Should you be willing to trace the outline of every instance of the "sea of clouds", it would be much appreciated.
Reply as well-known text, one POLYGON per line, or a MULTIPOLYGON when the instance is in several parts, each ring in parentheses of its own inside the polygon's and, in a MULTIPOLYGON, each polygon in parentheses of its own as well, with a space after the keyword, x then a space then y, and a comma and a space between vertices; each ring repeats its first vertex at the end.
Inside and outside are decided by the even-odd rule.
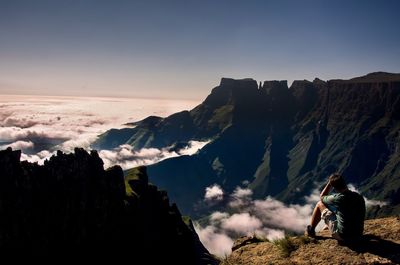
MULTIPOLYGON (((99 135, 109 129, 127 127, 126 123, 134 122, 151 115, 164 117, 176 112, 193 108, 198 102, 183 100, 100 98, 56 97, 0 95, 0 150, 10 147, 16 150, 22 150, 21 159, 41 164, 58 150, 70 153, 76 147, 89 148, 99 135)), ((99 155, 103 158, 106 168, 119 163, 124 169, 135 166, 151 164, 170 157, 193 154, 207 143, 193 141, 179 151, 170 151, 167 147, 163 149, 149 149, 133 150, 130 146, 124 145, 112 150, 99 150, 99 155)))

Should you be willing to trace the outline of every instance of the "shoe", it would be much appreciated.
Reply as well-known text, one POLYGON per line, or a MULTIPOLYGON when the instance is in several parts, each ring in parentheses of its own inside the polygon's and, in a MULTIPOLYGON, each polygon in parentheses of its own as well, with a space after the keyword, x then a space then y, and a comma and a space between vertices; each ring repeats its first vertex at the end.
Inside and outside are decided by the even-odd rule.
POLYGON ((314 227, 313 229, 311 225, 308 225, 307 227, 306 234, 311 237, 315 237, 316 236, 315 231, 314 227))

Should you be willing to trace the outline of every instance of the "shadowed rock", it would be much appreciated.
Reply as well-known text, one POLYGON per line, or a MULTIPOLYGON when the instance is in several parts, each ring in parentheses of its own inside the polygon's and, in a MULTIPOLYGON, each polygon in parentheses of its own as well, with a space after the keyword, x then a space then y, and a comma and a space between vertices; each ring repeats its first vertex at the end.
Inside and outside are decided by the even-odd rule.
POLYGON ((82 149, 76 148, 74 153, 68 154, 58 152, 41 166, 34 163, 20 162, 21 151, 13 151, 9 149, 0 152, 0 252, 3 258, 25 259, 36 258, 48 260, 59 259, 67 260, 84 259, 99 260, 111 258, 115 260, 125 259, 152 264, 160 260, 170 264, 216 264, 215 260, 202 245, 192 227, 186 225, 176 205, 171 206, 166 192, 158 190, 156 186, 149 184, 145 167, 139 168, 125 180, 122 169, 117 165, 104 171, 102 162, 96 151, 87 152, 82 149))

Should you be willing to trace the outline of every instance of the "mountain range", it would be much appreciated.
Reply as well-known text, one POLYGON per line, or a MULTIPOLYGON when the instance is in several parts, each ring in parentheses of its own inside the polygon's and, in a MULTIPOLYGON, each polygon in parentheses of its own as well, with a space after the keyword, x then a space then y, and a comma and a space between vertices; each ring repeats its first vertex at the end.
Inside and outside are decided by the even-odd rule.
POLYGON ((220 83, 203 102, 190 111, 183 111, 164 118, 152 116, 132 124, 132 128, 113 129, 102 134, 94 144, 94 148, 111 149, 123 144, 130 144, 136 149, 182 146, 192 140, 211 141, 194 155, 167 159, 148 167, 150 181, 168 192, 171 199, 176 202, 183 213, 198 216, 204 214, 202 204, 205 188, 218 183, 229 195, 238 185, 250 188, 256 198, 263 198, 269 195, 288 203, 301 202, 314 188, 322 186, 331 173, 340 172, 368 198, 384 201, 387 206, 376 206, 369 213, 375 216, 400 213, 400 74, 376 72, 347 80, 339 79, 324 81, 317 78, 311 82, 306 80, 294 81, 289 89, 286 81, 267 81, 260 83, 252 79, 236 79, 222 78, 220 83))

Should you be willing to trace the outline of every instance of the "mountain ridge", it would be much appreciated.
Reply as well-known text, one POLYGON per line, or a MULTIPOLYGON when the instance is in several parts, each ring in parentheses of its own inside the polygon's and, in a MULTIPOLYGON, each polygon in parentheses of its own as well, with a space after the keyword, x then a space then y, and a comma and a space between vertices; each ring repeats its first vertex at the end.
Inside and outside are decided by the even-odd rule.
POLYGON ((386 201, 393 206, 392 213, 400 211, 396 198, 400 191, 400 184, 396 176, 400 175, 399 149, 400 109, 400 75, 379 72, 347 80, 295 80, 289 88, 286 81, 266 81, 260 87, 254 79, 243 79, 239 80, 223 78, 220 83, 203 102, 171 123, 171 116, 160 120, 155 130, 146 130, 147 135, 141 134, 136 138, 137 132, 143 129, 139 123, 132 138, 147 143, 138 145, 132 144, 135 148, 150 147, 159 147, 172 144, 177 141, 183 142, 193 140, 211 139, 210 143, 193 156, 165 160, 149 167, 151 181, 168 190, 172 199, 176 199, 184 213, 194 214, 192 208, 196 203, 201 202, 205 187, 215 183, 221 185, 228 194, 237 186, 241 186, 243 181, 251 182, 248 187, 252 189, 256 197, 261 198, 271 195, 287 203, 299 202, 332 173, 337 171, 341 172, 368 197, 386 201), (179 200, 185 196, 184 187, 191 200, 179 200), (175 188, 182 183, 187 183, 179 188, 175 188), (190 185, 191 181, 197 185, 190 185))

